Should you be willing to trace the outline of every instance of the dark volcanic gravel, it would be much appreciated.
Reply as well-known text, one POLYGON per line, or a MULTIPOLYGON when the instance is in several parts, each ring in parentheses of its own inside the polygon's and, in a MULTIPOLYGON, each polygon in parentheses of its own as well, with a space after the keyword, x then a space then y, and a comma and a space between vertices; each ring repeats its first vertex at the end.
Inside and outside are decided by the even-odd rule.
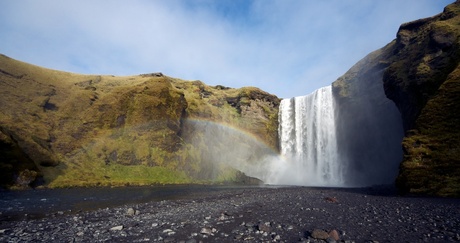
POLYGON ((57 242, 216 242, 336 242, 402 242, 435 242, 460 241, 460 199, 427 198, 415 197, 399 197, 392 194, 383 195, 381 189, 342 189, 291 187, 244 188, 203 193, 192 198, 175 200, 152 202, 81 212, 58 211, 36 219, 25 219, 2 217, 0 224, 0 242, 27 242, 34 241, 57 242))

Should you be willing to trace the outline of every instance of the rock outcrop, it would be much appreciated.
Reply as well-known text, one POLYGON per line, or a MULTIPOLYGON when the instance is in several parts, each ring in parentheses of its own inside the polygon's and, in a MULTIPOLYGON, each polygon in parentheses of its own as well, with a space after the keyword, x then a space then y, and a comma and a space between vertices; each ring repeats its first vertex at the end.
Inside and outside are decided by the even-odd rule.
POLYGON ((387 184, 393 183, 398 174, 398 168, 403 155, 401 147, 401 142, 404 135, 400 113, 394 103, 385 96, 382 83, 384 70, 389 66, 383 61, 390 55, 385 53, 384 48, 370 54, 356 64, 345 74, 333 83, 333 92, 336 103, 336 111, 337 143, 339 156, 344 170, 346 170, 347 178, 346 184, 350 186, 363 186, 387 184))
MULTIPOLYGON (((277 118, 279 98, 255 88, 232 89, 221 86, 211 87, 199 81, 190 82, 169 77, 159 73, 122 77, 94 75, 82 75, 51 70, 17 61, 2 55, 0 59, 0 147, 1 185, 7 187, 14 186, 35 185, 39 182, 51 187, 76 186, 144 184, 163 183, 201 183, 231 181, 252 181, 242 177, 241 172, 235 169, 230 161, 219 163, 204 159, 215 144, 207 143, 203 131, 192 122, 199 120, 206 124, 219 124, 232 127, 261 141, 265 141, 264 146, 277 150, 277 118), (203 138, 203 143, 195 143, 191 136, 203 138), (214 171, 210 175, 204 171, 214 171)), ((220 144, 229 148, 232 143, 230 136, 227 143, 220 144)))
POLYGON ((445 196, 460 196, 460 112, 460 65, 460 2, 458 1, 444 8, 444 12, 431 18, 424 19, 404 24, 400 27, 396 40, 389 50, 393 53, 391 64, 385 72, 384 77, 385 94, 395 102, 402 114, 406 136, 403 142, 404 157, 397 183, 400 189, 406 192, 445 196))
POLYGON ((401 162, 396 183, 401 192, 445 196, 460 196, 460 112, 460 82, 459 75, 460 47, 459 43, 460 27, 460 2, 458 1, 445 8, 444 12, 433 17, 414 21, 401 25, 396 39, 381 49, 370 54, 358 63, 333 84, 339 107, 338 115, 342 133, 342 153, 350 159, 360 158, 361 163, 372 163, 376 158, 366 159, 366 155, 378 155, 387 156, 389 163, 401 162), (405 136, 402 142, 403 155, 398 155, 392 145, 400 139, 395 131, 398 119, 385 96, 393 101, 400 113, 405 136), (363 133, 363 126, 373 126, 378 129, 371 129, 373 134, 363 133), (375 148, 375 144, 384 146, 375 148))

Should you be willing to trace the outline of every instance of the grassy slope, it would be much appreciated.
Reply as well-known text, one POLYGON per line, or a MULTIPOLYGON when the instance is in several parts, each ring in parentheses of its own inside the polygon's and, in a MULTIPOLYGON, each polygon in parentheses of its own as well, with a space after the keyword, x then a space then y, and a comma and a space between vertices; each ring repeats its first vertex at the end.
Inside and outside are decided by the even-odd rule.
POLYGON ((215 181, 233 180, 242 176, 236 171, 221 167, 217 177, 197 177, 190 168, 194 168, 195 172, 207 169, 201 162, 201 151, 205 148, 186 142, 183 137, 185 125, 184 118, 203 118, 217 122, 229 124, 252 131, 276 147, 277 117, 273 115, 269 120, 267 114, 277 114, 277 106, 266 102, 253 100, 254 104, 245 106, 240 103, 232 107, 227 100, 229 96, 244 100, 248 93, 254 92, 273 97, 255 88, 231 89, 220 87, 211 87, 199 82, 189 82, 160 75, 144 75, 121 77, 93 75, 82 75, 51 70, 24 63, 4 56, 0 56, 0 132, 0 146, 0 151, 10 150, 11 137, 26 159, 21 159, 16 155, 12 156, 2 152, 0 166, 10 169, 6 177, 16 176, 25 168, 39 171, 49 187, 170 183, 206 183, 210 180, 215 181), (242 107, 263 108, 262 116, 252 121, 245 121, 247 116, 239 108, 242 107), (256 122, 270 127, 270 131, 258 128, 256 122))
POLYGON ((109 148, 110 152, 116 150, 121 154, 132 149, 136 151, 139 160, 145 159, 146 145, 169 149, 168 141, 164 141, 163 137, 170 135, 172 130, 161 126, 167 121, 179 121, 181 113, 176 114, 173 107, 167 107, 169 99, 157 100, 161 98, 177 98, 181 93, 170 89, 171 85, 162 77, 144 77, 138 76, 124 77, 81 75, 45 69, 1 56, 1 79, 2 91, 1 107, 2 113, 0 126, 8 130, 18 141, 20 146, 33 161, 51 187, 58 186, 120 184, 133 183, 137 184, 160 183, 186 183, 192 181, 182 172, 177 172, 166 167, 153 167, 134 162, 129 168, 105 161, 103 151, 109 148), (150 95, 143 95, 147 87, 153 90, 150 95), (134 139, 133 134, 140 131, 145 132, 134 139), (147 129, 157 126, 153 132, 147 129), (126 116, 122 121, 117 117, 126 116), (171 114, 163 114, 163 110, 171 114), (157 115, 167 117, 153 117, 157 115))

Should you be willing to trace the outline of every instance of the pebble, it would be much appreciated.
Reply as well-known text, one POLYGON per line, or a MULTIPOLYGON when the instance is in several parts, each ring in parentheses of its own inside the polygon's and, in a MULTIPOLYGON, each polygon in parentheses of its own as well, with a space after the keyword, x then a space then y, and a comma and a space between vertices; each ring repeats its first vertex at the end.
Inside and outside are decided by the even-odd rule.
POLYGON ((128 209, 126 214, 129 216, 134 216, 135 214, 135 210, 132 208, 130 208, 128 209))
POLYGON ((329 238, 329 234, 325 231, 320 229, 314 229, 311 233, 311 237, 315 238, 313 239, 318 239, 325 240, 329 238))
POLYGON ((211 228, 205 227, 201 229, 200 233, 203 234, 208 235, 212 235, 213 232, 211 228))
POLYGON ((340 239, 338 231, 334 229, 333 231, 332 229, 329 233, 329 238, 330 238, 336 241, 340 241, 338 240, 340 239))
MULTIPOLYGON (((363 197, 364 189, 357 190, 349 189, 344 190, 332 189, 321 190, 301 187, 285 188, 244 188, 226 192, 208 192, 199 198, 145 203, 84 212, 78 211, 66 212, 61 215, 56 211, 43 218, 22 218, 0 221, 0 242, 32 242, 36 241, 59 242, 73 241, 84 242, 146 242, 150 241, 195 243, 200 242, 241 242, 246 240, 252 242, 343 242, 347 243, 368 242, 370 238, 375 242, 396 242, 400 239, 410 242, 421 242, 459 241, 460 237, 460 213, 457 208, 460 203, 460 199, 411 198, 370 195, 363 197), (327 197, 340 198, 340 203, 332 203, 323 199, 327 197)), ((8 205, 2 208, 15 208, 8 205)))
POLYGON ((119 231, 123 229, 123 226, 116 226, 109 229, 112 231, 119 231))

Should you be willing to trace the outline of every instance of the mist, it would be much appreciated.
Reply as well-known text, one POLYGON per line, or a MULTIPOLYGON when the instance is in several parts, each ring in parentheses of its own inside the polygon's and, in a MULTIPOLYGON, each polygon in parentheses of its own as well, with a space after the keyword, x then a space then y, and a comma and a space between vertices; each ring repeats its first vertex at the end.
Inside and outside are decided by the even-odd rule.
POLYGON ((401 115, 395 104, 385 96, 383 85, 383 74, 386 68, 384 65, 376 64, 365 58, 356 65, 360 67, 358 74, 352 74, 357 70, 350 69, 349 73, 345 74, 342 81, 346 83, 346 90, 335 84, 334 95, 336 106, 335 118, 336 122, 338 151, 341 162, 344 166, 346 177, 345 184, 351 186, 366 186, 382 184, 393 184, 399 171, 399 165, 403 159, 402 140, 404 135, 401 115), (345 91, 346 95, 339 95, 345 91))
POLYGON ((249 133, 235 128, 227 124, 221 124, 210 121, 196 120, 185 120, 184 136, 186 143, 191 144, 197 156, 195 161, 202 170, 197 176, 202 179, 215 179, 224 176, 226 172, 231 168, 242 172, 246 175, 252 177, 257 178, 265 182, 269 180, 273 171, 272 163, 280 158, 278 153, 253 135, 249 133))

